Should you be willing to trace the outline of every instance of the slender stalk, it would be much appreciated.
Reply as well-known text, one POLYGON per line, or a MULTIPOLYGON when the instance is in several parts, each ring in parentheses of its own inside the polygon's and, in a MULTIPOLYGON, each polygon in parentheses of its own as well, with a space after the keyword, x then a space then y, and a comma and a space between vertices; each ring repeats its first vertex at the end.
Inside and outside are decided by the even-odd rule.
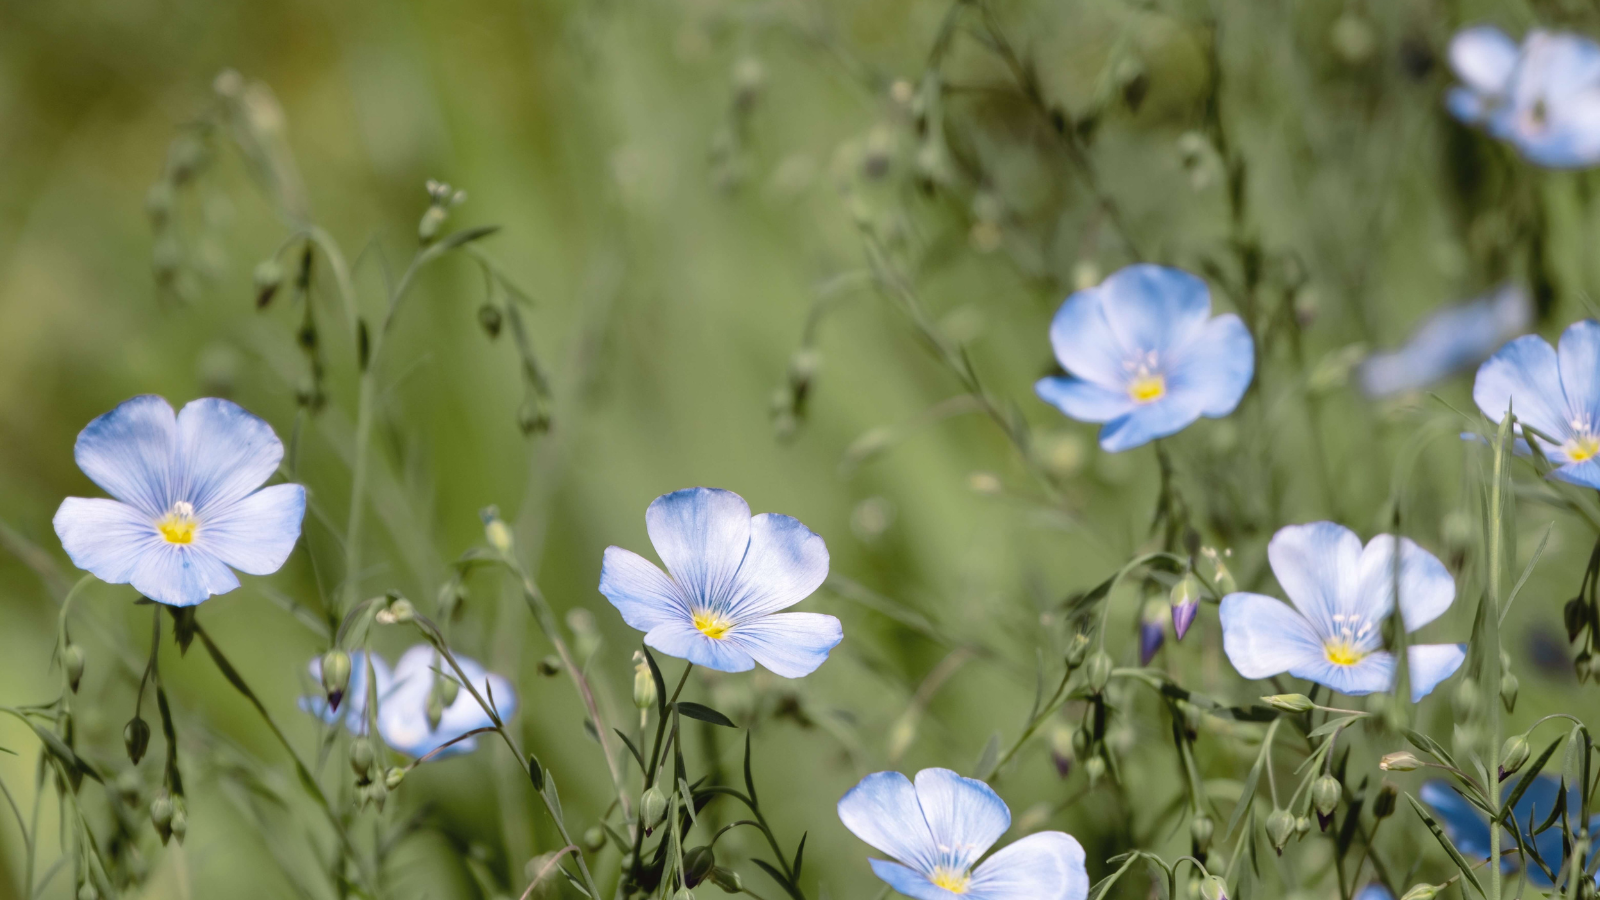
MULTIPOLYGON (((1497 694, 1500 678, 1500 656, 1499 599, 1502 574, 1504 496, 1503 492, 1506 452, 1514 416, 1509 408, 1498 430, 1494 457, 1489 516, 1488 579, 1483 602, 1488 605, 1484 617, 1486 647, 1483 652, 1483 671, 1489 698, 1487 702, 1490 737, 1486 773, 1487 788, 1484 798, 1490 805, 1490 822, 1498 822, 1501 817, 1501 794, 1493 780, 1499 768, 1502 724, 1497 694)), ((1492 864, 1489 868, 1489 900, 1501 900, 1501 866, 1492 864)), ((1490 827, 1490 859, 1501 859, 1502 828, 1490 827)))

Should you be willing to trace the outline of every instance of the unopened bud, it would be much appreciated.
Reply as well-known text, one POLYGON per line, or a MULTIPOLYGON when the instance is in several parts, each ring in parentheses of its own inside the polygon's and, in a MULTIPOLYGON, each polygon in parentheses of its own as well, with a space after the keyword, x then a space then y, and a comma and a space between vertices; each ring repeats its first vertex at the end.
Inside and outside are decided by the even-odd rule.
POLYGON ((1422 761, 1411 752, 1402 750, 1393 752, 1386 755, 1380 760, 1379 767, 1385 771, 1392 771, 1407 772, 1416 770, 1422 766, 1422 761))
POLYGON ((184 842, 187 831, 187 819, 186 810, 180 798, 176 797, 169 827, 171 835, 176 838, 180 845, 184 842))
POLYGON ((78 691, 85 665, 85 654, 81 646, 69 642, 64 648, 62 658, 64 670, 67 676, 70 689, 75 693, 78 691))
POLYGON ((342 650, 336 648, 329 651, 322 656, 320 663, 321 682, 331 710, 337 711, 348 687, 351 671, 351 660, 348 654, 342 650))
POLYGON ((498 511, 491 507, 483 511, 480 515, 484 523, 486 540, 493 549, 502 554, 509 554, 513 546, 513 535, 511 529, 498 515, 498 511))
POLYGON ((491 340, 497 338, 502 328, 503 322, 503 316, 500 310, 492 304, 486 303, 478 309, 478 320, 480 325, 491 340))
POLYGON ((415 616, 415 606, 407 599, 401 597, 391 601, 387 607, 376 614, 375 619, 379 624, 390 625, 411 622, 415 616))
POLYGON ((685 887, 677 891, 673 896, 673 900, 695 900, 693 892, 689 888, 685 887))
POLYGON ((1280 694, 1261 697, 1263 701, 1274 708, 1283 712, 1298 713, 1308 712, 1316 706, 1305 694, 1294 694, 1280 694))
POLYGON ((726 893, 734 894, 743 893, 742 879, 736 871, 718 866, 712 869, 709 879, 726 893))
POLYGON ((1313 805, 1317 812, 1321 828, 1325 831, 1342 795, 1342 791, 1338 780, 1332 776, 1326 774, 1319 777, 1313 784, 1311 792, 1313 805))
POLYGON ((641 821, 647 829, 652 828, 661 821, 665 814, 667 805, 667 800, 659 788, 652 786, 641 795, 639 807, 641 821))
POLYGON ((275 259, 266 259, 256 265, 253 274, 255 301, 257 309, 265 308, 271 301, 281 286, 284 274, 281 264, 275 259))
POLYGON ((125 724, 124 733, 125 747, 131 762, 137 765, 144 755, 147 749, 151 735, 151 730, 148 724, 140 717, 136 715, 125 724))
POLYGON ((401 767, 391 767, 384 776, 384 784, 387 789, 392 791, 398 788, 406 776, 406 770, 401 767))
POLYGON ((1092 642, 1086 633, 1078 632, 1069 640, 1065 654, 1065 661, 1068 668, 1076 669, 1084 663, 1092 642))
POLYGON ((152 800, 150 806, 150 814, 153 825, 160 831, 165 832, 169 830, 170 825, 173 814, 173 805, 170 793, 163 788, 152 800))
POLYGON ((1209 875, 1201 881, 1199 892, 1202 900, 1228 900, 1228 895, 1226 891, 1226 883, 1221 877, 1214 875, 1209 875))
POLYGON ((605 831, 600 825, 594 825, 585 831, 583 837, 585 848, 592 853, 596 853, 603 849, 606 839, 605 831))
POLYGON ((1075 757, 1074 746, 1074 729, 1064 724, 1057 724, 1050 734, 1050 751, 1053 763, 1060 778, 1066 778, 1070 773, 1075 757))
POLYGON ((438 205, 432 205, 426 211, 419 222, 418 231, 419 239, 424 243, 430 243, 435 239, 446 220, 448 215, 447 209, 438 205))
POLYGON ((1419 883, 1411 888, 1402 896, 1400 900, 1433 900, 1445 889, 1446 885, 1438 885, 1419 883))
POLYGON ((1177 639, 1181 641, 1197 615, 1201 591, 1201 586, 1198 579, 1191 573, 1179 580, 1170 593, 1171 616, 1177 639))
POLYGON ((1464 720, 1473 716, 1479 707, 1480 695, 1476 681, 1470 677, 1462 677, 1452 695, 1452 706, 1458 720, 1464 720))
POLYGON ((1268 817, 1266 823, 1266 832, 1276 852, 1281 855, 1283 849, 1295 830, 1295 817, 1285 809, 1276 809, 1268 817))
POLYGON ((80 886, 76 896, 80 900, 99 900, 100 894, 93 884, 86 882, 80 886))
POLYGON ((375 756, 370 741, 365 737, 357 737, 352 741, 349 752, 350 765, 355 774, 361 778, 365 778, 374 764, 375 756))
POLYGON ((1391 783, 1386 780, 1381 785, 1373 805, 1373 814, 1378 819, 1382 819, 1392 815, 1395 809, 1398 793, 1398 789, 1391 783))
POLYGON ((1530 748, 1525 734, 1518 734, 1510 737, 1505 741, 1501 749, 1501 760, 1499 770, 1499 780, 1504 781, 1507 777, 1521 769, 1530 756, 1530 748))
POLYGON ((1106 768, 1105 760, 1098 755, 1089 758, 1084 765, 1084 770, 1089 779, 1092 784, 1097 783, 1100 778, 1104 776, 1106 768))
POLYGON ((633 699, 636 707, 641 710, 647 710, 657 705, 658 699, 658 693, 653 674, 648 664, 642 657, 642 653, 636 653, 639 659, 635 667, 633 687, 633 699))
POLYGON ((1297 816, 1294 822, 1294 831, 1297 836, 1303 836, 1309 832, 1310 826, 1310 819, 1306 816, 1297 816))
POLYGON ((1199 854, 1204 854, 1208 850, 1214 834, 1214 821, 1208 816, 1203 814, 1194 817, 1191 821, 1190 829, 1194 850, 1199 854))
POLYGON ((1147 666, 1164 643, 1165 626, 1164 619, 1166 607, 1158 601, 1153 600, 1146 605, 1141 617, 1139 633, 1141 666, 1147 666))
POLYGON ((683 861, 684 869, 684 881, 687 886, 694 887, 701 883, 707 876, 715 864, 715 858, 713 850, 710 846, 702 845, 684 851, 683 861))
POLYGON ((554 677, 560 674, 563 668, 560 658, 554 655, 546 655, 538 662, 537 669, 540 674, 546 677, 554 677))
POLYGON ((1086 664, 1085 676, 1087 685, 1092 693, 1099 694, 1103 691, 1109 680, 1114 665, 1109 655, 1101 649, 1090 656, 1086 664))
POLYGON ((1509 713, 1514 711, 1519 689, 1519 680, 1514 674, 1508 671, 1503 674, 1500 684, 1500 698, 1505 709, 1509 713))

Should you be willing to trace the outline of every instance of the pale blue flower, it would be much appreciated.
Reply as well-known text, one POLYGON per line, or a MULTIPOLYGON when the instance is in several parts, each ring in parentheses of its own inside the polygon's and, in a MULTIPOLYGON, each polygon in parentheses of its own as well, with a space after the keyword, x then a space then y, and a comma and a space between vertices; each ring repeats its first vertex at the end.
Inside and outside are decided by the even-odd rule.
POLYGON ((1049 335, 1057 359, 1071 376, 1043 378, 1034 385, 1039 396, 1076 420, 1106 424, 1099 437, 1102 448, 1110 452, 1124 451, 1182 430, 1200 417, 1223 417, 1235 410, 1253 375, 1254 351, 1250 333, 1236 314, 1210 317, 1211 297, 1204 281, 1182 270, 1146 264, 1124 267, 1097 286, 1073 293, 1054 316, 1049 335))
POLYGON ((149 599, 172 606, 192 606, 240 586, 233 569, 254 575, 268 575, 281 567, 298 539, 305 508, 305 488, 293 483, 257 489, 276 471, 285 451, 269 424, 229 401, 213 397, 192 401, 177 415, 160 396, 146 395, 132 398, 89 423, 76 439, 75 459, 86 475, 116 499, 66 498, 54 518, 55 529, 74 564, 110 584, 128 583, 149 599))
MULTIPOLYGON (((404 754, 420 758, 468 732, 494 725, 489 714, 460 681, 455 669, 429 644, 419 644, 406 651, 395 666, 391 688, 380 698, 377 720, 379 734, 387 745, 404 754), (431 726, 427 713, 429 697, 441 676, 459 684, 454 701, 444 708, 437 729, 431 726)), ((459 654, 453 654, 462 671, 484 700, 492 703, 503 721, 510 719, 517 707, 517 695, 507 679, 485 670, 478 662, 459 654)), ((442 750, 435 758, 469 752, 477 747, 475 736, 457 742, 442 750)))
POLYGON ((987 784, 938 767, 919 771, 914 784, 899 772, 879 772, 866 777, 837 803, 842 823, 860 839, 895 860, 869 860, 875 874, 902 895, 919 900, 1084 900, 1090 890, 1083 849, 1074 838, 1058 830, 1036 833, 1015 841, 978 864, 981 857, 1011 825, 1009 808, 987 784))
MULTIPOLYGON (((1600 488, 1600 394, 1600 323, 1586 319, 1570 325, 1560 337, 1559 351, 1537 335, 1525 335, 1509 342, 1478 368, 1473 397, 1482 412, 1492 421, 1501 421, 1509 407, 1517 419, 1555 442, 1530 435, 1526 436, 1539 442, 1542 453, 1557 466, 1550 476, 1585 487, 1600 488)), ((1519 440, 1519 452, 1527 452, 1519 440)))
MULTIPOLYGON (((1447 834, 1463 856, 1470 860, 1487 860, 1491 850, 1488 817, 1446 782, 1438 779, 1424 783, 1419 793, 1422 800, 1432 808, 1447 834)), ((1560 823, 1535 836, 1532 830, 1548 818, 1560 795, 1561 779, 1548 775, 1540 775, 1535 778, 1513 809, 1524 844, 1531 845, 1545 864, 1559 875, 1565 860, 1564 838, 1560 823)), ((1582 830, 1579 813, 1581 799, 1577 786, 1568 789, 1568 825, 1574 833, 1582 830)), ((1548 887, 1552 884, 1537 864, 1530 861, 1527 874, 1529 882, 1539 887, 1548 887)), ((1502 848, 1516 848, 1515 838, 1507 830, 1502 832, 1502 848)), ((1511 781, 1502 787, 1502 802, 1508 800, 1515 783, 1511 781)), ((1600 815, 1594 815, 1589 824, 1591 834, 1600 829, 1600 815)), ((1508 858, 1502 866, 1507 869, 1514 868, 1514 860, 1508 858)))
POLYGON ((819 587, 828 575, 829 555, 823 539, 789 516, 766 513, 752 517, 746 501, 730 491, 699 487, 666 494, 651 502, 645 517, 650 540, 671 575, 629 550, 614 546, 605 550, 599 589, 619 611, 627 625, 645 633, 644 643, 662 652, 708 668, 728 672, 748 671, 758 662, 778 676, 797 679, 817 669, 843 637, 839 620, 827 614, 778 612, 802 601, 819 587))
MULTIPOLYGON (((367 654, 358 650, 349 654, 351 666, 349 681, 342 702, 337 710, 330 709, 326 697, 320 693, 299 698, 299 707, 331 725, 343 724, 355 735, 365 734, 367 729, 367 654)), ((380 710, 392 689, 393 677, 388 664, 378 655, 372 654, 371 661, 380 710)), ((312 682, 320 685, 322 676, 322 656, 311 659, 309 670, 312 682)))
POLYGON ((1532 307, 1526 292, 1518 286, 1507 284, 1489 295, 1469 302, 1444 308, 1426 318, 1406 344, 1398 349, 1372 355, 1362 363, 1359 373, 1362 388, 1368 396, 1381 397, 1422 389, 1486 358, 1507 339, 1523 332, 1531 322, 1532 307))
MULTIPOLYGON (((1398 586, 1400 615, 1409 634, 1437 618, 1449 608, 1456 594, 1453 578, 1438 559, 1408 539, 1400 538, 1398 559, 1393 535, 1378 535, 1364 547, 1352 531, 1329 521, 1280 528, 1269 543, 1268 555, 1272 570, 1294 607, 1268 596, 1239 592, 1224 596, 1220 609, 1225 651, 1235 668, 1247 679, 1266 678, 1286 672, 1352 696, 1390 690, 1395 680, 1395 657, 1382 648, 1382 623, 1393 611, 1398 586)), ((1408 668, 1413 702, 1417 702, 1458 669, 1465 658, 1465 644, 1409 645, 1408 668)))
POLYGON ((1493 135, 1509 142, 1530 162, 1547 168, 1582 168, 1600 162, 1600 45, 1580 35, 1533 30, 1527 34, 1520 48, 1495 27, 1477 26, 1457 33, 1450 46, 1451 65, 1465 85, 1452 89, 1445 102, 1453 114, 1466 123, 1482 125, 1493 135))
POLYGON ((1371 882, 1355 895, 1355 900, 1394 900, 1394 895, 1382 884, 1378 882, 1371 882))

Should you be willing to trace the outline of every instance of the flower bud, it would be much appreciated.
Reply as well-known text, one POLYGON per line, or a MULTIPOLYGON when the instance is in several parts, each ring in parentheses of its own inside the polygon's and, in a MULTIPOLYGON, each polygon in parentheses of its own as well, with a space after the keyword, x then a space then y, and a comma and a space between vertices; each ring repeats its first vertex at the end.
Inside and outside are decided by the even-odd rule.
POLYGON ((284 274, 281 264, 275 259, 267 259, 257 264, 253 272, 253 280, 255 292, 255 301, 257 309, 263 309, 269 304, 281 286, 284 274))
POLYGON ((147 751, 151 735, 151 730, 148 724, 138 715, 129 720, 124 729, 124 740, 127 753, 131 762, 137 765, 147 751))
POLYGON ((1514 711, 1519 689, 1519 679, 1512 673, 1508 671, 1502 675, 1500 686, 1500 698, 1508 714, 1514 711))
POLYGON ((163 834, 163 843, 170 832, 170 825, 173 814, 173 805, 170 793, 164 788, 153 797, 150 806, 150 814, 153 825, 163 834))
POLYGON ((99 900, 100 894, 93 884, 86 882, 80 886, 76 896, 80 900, 99 900))
POLYGON ((426 210, 419 223, 418 230, 419 239, 424 243, 431 243, 437 236, 448 216, 448 212, 443 206, 433 205, 426 210))
POLYGON ((1589 623, 1588 610, 1588 604, 1582 595, 1571 598, 1563 607, 1563 621, 1567 631, 1569 642, 1574 641, 1583 633, 1589 623))
POLYGON ((1086 683, 1092 693, 1097 694, 1101 693, 1107 685, 1113 666, 1110 656, 1101 649, 1088 658, 1085 671, 1086 683))
POLYGON ((1164 616, 1167 608, 1158 601, 1153 600, 1145 605, 1140 623, 1140 654, 1141 666, 1147 666, 1164 643, 1164 616))
POLYGON ((62 657, 63 667, 66 674, 71 691, 77 693, 85 665, 85 654, 81 646, 71 643, 67 643, 63 651, 62 657))
POLYGON ((1084 770, 1089 779, 1092 784, 1096 783, 1105 774, 1106 766, 1104 759, 1098 755, 1089 758, 1084 765, 1084 770))
POLYGON ((390 625, 411 622, 415 616, 415 606, 407 599, 400 596, 391 600, 388 606, 377 613, 374 618, 379 624, 390 625))
POLYGON ((585 831, 583 837, 585 848, 592 853, 596 853, 603 849, 606 839, 605 829, 596 824, 585 831))
POLYGON ((337 711, 347 689, 351 672, 351 661, 349 655, 342 650, 335 648, 324 654, 320 660, 321 680, 331 711, 337 711))
POLYGON ((707 845, 702 845, 684 851, 683 861, 684 869, 684 883, 689 887, 697 886, 706 878, 715 864, 715 858, 713 848, 707 845))
POLYGON ((406 769, 397 766, 389 768, 384 778, 384 784, 387 790, 392 791, 398 788, 406 776, 406 769))
POLYGON ((1228 900, 1228 895, 1226 891, 1226 882, 1221 877, 1214 875, 1209 875, 1201 881, 1199 892, 1202 900, 1228 900))
POLYGON ((498 511, 491 507, 481 513, 485 527, 485 536, 489 545, 502 555, 511 553, 514 541, 511 529, 498 515, 498 511))
POLYGON ((1307 712, 1315 708, 1315 704, 1306 695, 1296 693, 1265 696, 1261 698, 1267 704, 1280 711, 1294 713, 1300 713, 1307 712))
POLYGON ((1393 814, 1397 802, 1398 791, 1395 785, 1386 780, 1381 785, 1373 805, 1373 814, 1378 819, 1386 818, 1393 814))
POLYGON ((1499 770, 1499 781, 1502 781, 1522 768, 1530 756, 1530 748, 1525 734, 1518 734, 1510 737, 1505 741, 1501 749, 1501 760, 1499 770))
POLYGON ((659 697, 654 676, 648 664, 643 658, 643 654, 636 652, 637 662, 635 668, 633 687, 633 699, 636 707, 641 710, 647 710, 657 705, 659 697))
POLYGON ((1064 724, 1057 724, 1051 732, 1050 741, 1050 749, 1051 757, 1059 777, 1066 778, 1070 773, 1075 757, 1074 746, 1074 729, 1064 724))
POLYGON ((486 303, 478 309, 478 319, 480 326, 491 340, 496 339, 501 331, 503 323, 503 315, 497 307, 490 303, 486 303))
POLYGON ((1295 818, 1294 825, 1295 834, 1302 837, 1309 832, 1310 824, 1310 819, 1306 816, 1300 816, 1295 818))
POLYGON ((1320 828, 1325 831, 1332 818, 1342 794, 1341 788, 1337 779, 1330 775, 1324 774, 1314 782, 1311 791, 1313 805, 1317 812, 1320 828))
POLYGON ((171 835, 176 838, 180 846, 184 842, 187 832, 187 820, 186 809, 181 797, 175 797, 173 805, 173 809, 169 827, 171 835))
POLYGON ((1076 669, 1083 664, 1087 656, 1091 641, 1087 634, 1078 631, 1068 642, 1065 657, 1066 665, 1071 669, 1076 669))
POLYGON ((1201 586, 1198 579, 1190 572, 1174 585, 1169 598, 1174 629, 1177 639, 1181 641, 1197 615, 1201 591, 1201 586))
POLYGON ((563 668, 560 658, 552 654, 542 657, 537 665, 537 669, 540 675, 547 677, 554 677, 560 674, 563 668))
POLYGON ((1433 900, 1445 889, 1446 885, 1436 885, 1424 883, 1419 883, 1410 888, 1401 898, 1401 900, 1433 900))
POLYGON ((709 879, 726 893, 735 894, 743 892, 742 879, 736 871, 718 866, 712 869, 709 879))
POLYGON ((677 891, 673 896, 673 900, 695 900, 693 892, 689 888, 685 887, 677 891))
POLYGON ((1214 822, 1209 816, 1202 814, 1194 817, 1191 821, 1190 829, 1193 848, 1197 855, 1207 853, 1214 834, 1214 822))
POLYGON ((1476 681, 1470 677, 1462 677, 1452 695, 1452 706, 1458 720, 1464 720, 1472 717, 1479 707, 1480 694, 1476 681))
POLYGON ((1276 809, 1267 818, 1265 827, 1269 838, 1276 852, 1281 855, 1283 849, 1295 830, 1295 817, 1285 809, 1276 809))
POLYGON ((1422 766, 1422 761, 1409 751, 1393 751, 1380 759, 1379 768, 1385 771, 1393 771, 1406 772, 1413 771, 1422 766))
POLYGON ((660 822, 665 814, 667 806, 667 800, 659 788, 652 786, 641 795, 639 806, 640 820, 648 831, 660 822))
POLYGON ((375 758, 374 752, 370 742, 365 736, 354 738, 351 744, 349 752, 349 758, 352 769, 357 776, 364 779, 373 765, 375 758))

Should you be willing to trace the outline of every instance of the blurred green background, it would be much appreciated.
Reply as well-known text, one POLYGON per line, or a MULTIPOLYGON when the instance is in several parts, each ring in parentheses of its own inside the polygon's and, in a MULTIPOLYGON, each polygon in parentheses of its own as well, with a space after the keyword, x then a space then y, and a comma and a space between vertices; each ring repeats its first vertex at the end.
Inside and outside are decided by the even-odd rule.
MULTIPOLYGON (((1158 474, 1149 448, 1111 458, 1030 390, 1053 365, 1045 328, 1063 297, 1139 256, 1207 274, 1218 310, 1245 308, 1261 331, 1257 386, 1233 419, 1196 425, 1169 443, 1205 544, 1233 548, 1241 585, 1271 588, 1262 547, 1277 525, 1335 517, 1368 536, 1403 511, 1404 530, 1471 576, 1474 542, 1449 515, 1474 509, 1459 416, 1420 395, 1372 404, 1346 382, 1363 349, 1396 346, 1426 311, 1515 279, 1535 291, 1544 334, 1588 313, 1597 223, 1589 174, 1540 174, 1443 113, 1444 45, 1462 23, 1600 25, 1576 4, 1405 2, 1024 3, 810 2, 484 0, 265 4, 80 0, 0 6, 0 514, 6 524, 0 695, 8 705, 48 701, 59 683, 51 659, 60 593, 76 578, 49 525, 62 496, 100 493, 73 465, 71 443, 84 423, 135 393, 230 396, 297 438, 296 476, 312 491, 304 545, 282 572, 205 603, 198 614, 308 756, 319 732, 294 699, 311 688, 304 664, 327 643, 286 608, 320 609, 339 587, 355 391, 351 335, 336 321, 327 269, 316 272, 329 405, 310 417, 295 402, 308 372, 287 290, 258 312, 250 273, 291 230, 224 136, 158 236, 146 211, 147 191, 170 170, 169 144, 216 102, 212 79, 229 67, 275 94, 312 217, 344 247, 369 318, 414 250, 430 177, 467 191, 450 224, 502 226, 479 245, 527 292, 529 336, 551 384, 549 433, 526 436, 517 424, 525 399, 513 342, 479 329, 484 280, 465 259, 427 270, 398 318, 385 357, 362 591, 400 590, 429 612, 450 559, 483 541, 477 510, 498 504, 557 611, 587 610, 603 642, 590 665, 612 724, 629 722, 634 634, 595 590, 605 545, 649 553, 642 513, 655 495, 699 483, 739 491, 756 510, 793 514, 829 541, 834 581, 801 607, 842 617, 846 642, 807 680, 701 674, 687 692, 752 726, 763 802, 785 842, 808 832, 806 881, 823 897, 876 897, 865 848, 838 824, 833 802, 868 771, 941 765, 969 772, 994 732, 1013 740, 1032 700, 1037 659, 1059 658, 1062 598, 1098 583, 1146 542, 1158 474), (908 275, 939 334, 967 350, 986 387, 1031 437, 1026 456, 971 404, 866 271, 866 243, 908 275), (1398 464, 1417 435, 1431 435, 1418 465, 1398 464), (1031 472, 1060 486, 1050 502, 1031 472)), ((143 897, 290 897, 297 878, 327 897, 304 838, 317 824, 270 733, 203 655, 166 648, 161 664, 176 710, 191 807, 188 843, 162 848, 142 826, 143 897)), ((527 859, 561 846, 516 759, 488 739, 476 753, 422 767, 391 800, 385 823, 420 816, 385 872, 392 897, 518 896, 527 859)), ((1129 844, 1183 852, 1168 729, 1150 698, 1128 694, 1115 739, 1138 783, 1088 791, 1080 771, 1061 781, 1037 740, 997 784, 1021 827, 1068 829, 1088 846, 1092 877, 1129 844)), ((610 787, 569 684, 537 673, 547 647, 508 582, 477 575, 453 644, 519 685, 521 734, 559 781, 570 819, 587 828, 605 811, 610 787)), ((1577 585, 1593 530, 1531 490, 1522 512, 1530 535, 1556 520, 1549 551, 1511 619, 1525 716, 1595 707, 1571 676, 1558 610, 1577 585)), ((148 643, 149 614, 126 587, 94 586, 73 613, 73 634, 90 655, 76 720, 80 750, 112 773, 128 769, 119 740, 148 643)), ((1264 691, 1231 673, 1209 608, 1192 637, 1157 658, 1187 684, 1242 703, 1264 691)), ((0 723, 0 774, 25 811, 33 801, 36 740, 10 719, 0 723)), ((1219 726, 1205 765, 1224 797, 1255 751, 1219 726)), ((18 896, 24 848, 12 818, 1 816, 0 897, 18 896)), ((1131 662, 1138 591, 1117 594, 1112 645, 1131 662)), ((705 730, 691 744, 736 774, 740 742, 705 730)), ((159 777, 159 749, 117 788, 145 800, 159 777)), ((1461 601, 1429 634, 1464 640, 1473 605, 1461 601)), ((53 799, 44 803, 40 874, 59 855, 53 799)), ((1440 855, 1412 830, 1394 836, 1397 859, 1440 855)), ((755 839, 737 831, 718 846, 741 863, 755 839)), ((1448 736, 1447 701, 1438 697, 1420 715, 1448 736)), ((392 628, 377 639, 392 661, 413 639, 392 628)), ((1471 409, 1465 376, 1439 388, 1459 409, 1471 409)), ((321 769, 330 786, 349 780, 337 754, 321 769)), ((746 882, 770 898, 777 889, 746 864, 746 882)), ((69 896, 70 871, 46 895, 69 896)))

